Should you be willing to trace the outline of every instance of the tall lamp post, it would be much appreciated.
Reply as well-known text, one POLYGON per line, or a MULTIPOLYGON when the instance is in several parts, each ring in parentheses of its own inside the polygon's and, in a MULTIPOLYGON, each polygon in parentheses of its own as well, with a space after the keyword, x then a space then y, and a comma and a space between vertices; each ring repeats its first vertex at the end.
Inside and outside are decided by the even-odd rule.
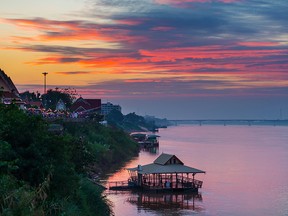
POLYGON ((46 94, 46 77, 48 73, 49 72, 44 72, 42 73, 44 76, 44 94, 46 94))

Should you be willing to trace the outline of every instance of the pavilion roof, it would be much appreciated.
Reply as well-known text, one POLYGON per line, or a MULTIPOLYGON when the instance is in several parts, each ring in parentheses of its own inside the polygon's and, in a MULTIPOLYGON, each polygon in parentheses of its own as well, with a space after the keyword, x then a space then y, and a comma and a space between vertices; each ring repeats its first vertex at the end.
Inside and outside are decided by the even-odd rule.
POLYGON ((180 163, 185 164, 180 160, 174 155, 173 155, 162 153, 154 162, 154 164, 158 164, 163 165, 168 164, 166 163, 174 157, 180 162, 180 163))
POLYGON ((175 155, 171 155, 162 153, 153 163, 145 165, 132 168, 128 168, 127 170, 132 171, 136 171, 140 174, 151 174, 180 173, 204 173, 206 172, 195 168, 184 165, 182 161, 179 160, 175 155), (178 159, 178 160, 177 163, 167 163, 173 159, 174 158, 178 159))
POLYGON ((130 168, 127 169, 131 171, 136 171, 140 174, 152 174, 179 173, 204 173, 206 172, 195 168, 194 168, 179 164, 176 164, 162 165, 151 163, 153 164, 144 165, 140 167, 130 168))

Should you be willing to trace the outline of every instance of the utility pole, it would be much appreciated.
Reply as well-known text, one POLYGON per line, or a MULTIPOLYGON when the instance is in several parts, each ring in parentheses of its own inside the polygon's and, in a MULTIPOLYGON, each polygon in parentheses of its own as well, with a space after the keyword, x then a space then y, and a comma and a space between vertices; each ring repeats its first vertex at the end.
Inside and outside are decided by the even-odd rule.
POLYGON ((44 72, 42 73, 44 76, 44 94, 46 94, 46 77, 48 73, 49 72, 44 72))

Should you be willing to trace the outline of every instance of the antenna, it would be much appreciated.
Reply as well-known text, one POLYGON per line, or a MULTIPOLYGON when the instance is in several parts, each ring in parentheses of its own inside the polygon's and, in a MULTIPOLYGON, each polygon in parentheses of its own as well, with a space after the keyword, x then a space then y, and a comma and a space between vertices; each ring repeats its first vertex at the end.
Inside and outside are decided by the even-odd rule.
POLYGON ((46 77, 48 73, 49 72, 44 72, 42 73, 44 76, 44 94, 46 94, 46 77))

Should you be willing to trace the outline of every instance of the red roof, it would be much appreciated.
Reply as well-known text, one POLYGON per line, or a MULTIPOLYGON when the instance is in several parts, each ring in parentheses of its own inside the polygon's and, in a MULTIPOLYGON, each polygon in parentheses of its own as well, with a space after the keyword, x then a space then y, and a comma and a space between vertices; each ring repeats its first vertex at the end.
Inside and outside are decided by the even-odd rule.
POLYGON ((1 96, 4 98, 6 98, 9 99, 7 98, 12 99, 19 99, 19 97, 14 93, 5 91, 1 93, 1 96))
POLYGON ((25 103, 28 104, 32 106, 37 106, 39 108, 43 108, 43 105, 41 101, 30 101, 25 103))
POLYGON ((0 68, 0 82, 2 79, 2 81, 4 85, 4 86, 0 86, 1 87, 3 87, 5 91, 7 91, 12 92, 17 95, 19 94, 19 93, 16 87, 10 77, 8 77, 0 68), (5 85, 7 89, 5 90, 5 85))
POLYGON ((72 112, 75 111, 79 111, 95 109, 100 109, 101 107, 101 99, 86 99, 80 98, 75 102, 73 103, 70 109, 72 112))

